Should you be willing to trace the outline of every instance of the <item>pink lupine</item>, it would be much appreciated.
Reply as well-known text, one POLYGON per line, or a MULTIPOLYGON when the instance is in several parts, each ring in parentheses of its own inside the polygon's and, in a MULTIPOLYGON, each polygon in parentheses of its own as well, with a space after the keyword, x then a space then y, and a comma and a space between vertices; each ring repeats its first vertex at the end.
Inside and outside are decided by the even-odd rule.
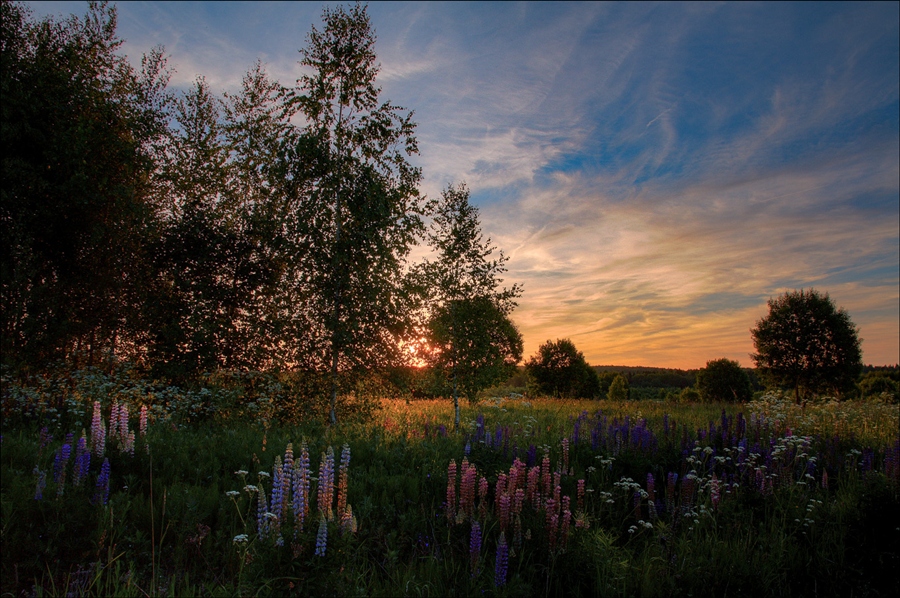
POLYGON ((511 498, 509 494, 504 492, 504 493, 500 495, 497 501, 499 514, 501 532, 503 532, 507 529, 509 522, 511 498))
POLYGON ((527 483, 526 498, 532 505, 534 510, 536 511, 540 510, 541 504, 541 495, 539 486, 540 476, 540 468, 536 466, 529 470, 527 478, 527 483))
MULTIPOLYGON (((476 488, 477 472, 474 466, 467 466, 464 470, 462 477, 460 489, 460 512, 464 514, 467 518, 472 518, 474 514, 475 496, 476 488)), ((467 465, 465 459, 462 464, 467 465)))
POLYGON ((489 487, 489 483, 483 475, 479 480, 478 495, 479 493, 479 515, 482 520, 486 519, 488 511, 487 506, 487 499, 489 487))
POLYGON ((148 406, 144 405, 140 408, 139 427, 140 437, 145 437, 147 433, 148 423, 148 406))
POLYGON ((562 471, 567 472, 569 468, 569 438, 563 438, 561 442, 562 446, 562 454, 563 464, 562 471))
POLYGON ((127 442, 130 434, 129 431, 129 413, 127 405, 120 405, 118 416, 118 432, 117 434, 120 440, 125 446, 125 450, 127 451, 127 442))
POLYGON ((106 433, 106 428, 102 420, 101 405, 99 401, 94 401, 94 407, 91 428, 91 448, 93 453, 98 457, 102 457, 105 453, 106 433))
POLYGON ((517 515, 521 513, 522 509, 525 499, 525 491, 519 487, 515 492, 513 499, 513 512, 517 515))
POLYGON ((584 506, 585 488, 586 482, 584 478, 577 480, 577 507, 578 511, 584 511, 584 506))
POLYGON ((108 434, 110 439, 114 439, 118 436, 119 414, 119 405, 116 399, 114 401, 111 408, 108 430, 109 430, 108 434))
POLYGON ((451 460, 448 466, 448 477, 446 499, 446 515, 451 525, 455 519, 456 489, 457 477, 457 465, 455 460, 451 460))
POLYGON ((570 532, 570 524, 572 517, 571 511, 568 507, 568 505, 564 505, 560 526, 559 536, 560 536, 560 546, 562 551, 566 551, 568 537, 570 532))
POLYGON ((549 453, 546 452, 542 460, 541 469, 541 489, 543 496, 549 496, 552 491, 550 471, 550 460, 549 453))

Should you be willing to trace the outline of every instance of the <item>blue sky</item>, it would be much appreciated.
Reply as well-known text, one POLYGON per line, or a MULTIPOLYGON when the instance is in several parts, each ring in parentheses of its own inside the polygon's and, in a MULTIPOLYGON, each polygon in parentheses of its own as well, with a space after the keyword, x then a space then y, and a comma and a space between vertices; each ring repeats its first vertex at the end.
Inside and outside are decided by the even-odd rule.
MULTIPOLYGON (((592 364, 701 367, 709 360, 728 356, 750 366, 751 329, 767 312, 766 301, 786 291, 812 287, 829 294, 859 326, 865 363, 900 363, 900 4, 894 3, 421 3, 370 3, 384 97, 415 112, 425 193, 434 196, 449 183, 466 181, 480 210, 485 231, 510 258, 506 282, 521 282, 525 292, 513 317, 524 336, 526 356, 548 339, 571 338, 592 364)), ((323 3, 123 3, 118 5, 123 50, 136 60, 153 45, 163 45, 175 70, 171 86, 181 89, 201 74, 219 92, 236 90, 244 73, 258 59, 285 85, 299 76, 298 53, 312 24, 320 24, 323 3)), ((36 16, 86 12, 82 2, 30 2, 36 16)))

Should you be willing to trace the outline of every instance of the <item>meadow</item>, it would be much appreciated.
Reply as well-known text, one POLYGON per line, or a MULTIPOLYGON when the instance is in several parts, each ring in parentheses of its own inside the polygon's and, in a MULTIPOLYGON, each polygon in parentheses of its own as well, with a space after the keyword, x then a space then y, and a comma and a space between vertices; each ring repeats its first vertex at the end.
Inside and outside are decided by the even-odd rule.
POLYGON ((155 388, 95 372, 23 386, 4 379, 2 439, 2 596, 112 595, 121 596, 289 595, 306 596, 724 596, 894 596, 900 589, 900 443, 897 405, 823 400, 800 407, 776 392, 745 405, 552 400, 514 395, 464 405, 462 429, 453 430, 450 400, 377 400, 343 405, 340 425, 326 427, 322 406, 294 406, 292 418, 279 418, 279 403, 264 391, 249 396, 208 389, 155 388))

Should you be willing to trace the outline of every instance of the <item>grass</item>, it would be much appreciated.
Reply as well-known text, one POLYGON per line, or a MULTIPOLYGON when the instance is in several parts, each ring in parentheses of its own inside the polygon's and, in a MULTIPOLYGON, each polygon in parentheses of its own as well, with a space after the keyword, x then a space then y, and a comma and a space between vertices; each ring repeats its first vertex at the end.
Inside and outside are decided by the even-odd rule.
POLYGON ((5 394, 2 439, 2 560, 0 592, 4 596, 33 595, 213 596, 226 595, 455 596, 548 596, 895 595, 899 589, 900 446, 897 405, 825 402, 800 408, 776 394, 749 405, 499 399, 463 406, 461 430, 453 430, 451 402, 387 400, 371 404, 356 418, 350 410, 339 427, 324 427, 317 416, 291 424, 277 423, 277 404, 252 417, 245 405, 231 413, 211 408, 208 395, 181 393, 175 409, 154 403, 146 436, 137 433, 132 452, 124 441, 109 438, 103 455, 111 470, 108 499, 104 504, 100 454, 93 455, 88 474, 75 486, 74 446, 89 422, 96 399, 106 422, 113 399, 131 407, 131 414, 154 399, 128 381, 90 387, 55 399, 55 412, 45 402, 53 393, 38 390, 5 394), (309 512, 301 531, 289 499, 281 512, 271 516, 275 460, 299 459, 304 441, 309 453, 309 512), (319 466, 331 446, 335 478, 324 555, 315 553, 322 543, 318 491, 328 476, 319 466), (338 508, 341 447, 347 445, 350 457, 345 495, 354 519, 338 508), (500 542, 508 546, 508 571, 498 571, 497 557, 500 542), (448 510, 448 470, 452 461, 457 473, 448 510), (467 500, 463 470, 471 466, 473 489, 467 500), (72 449, 65 467, 57 463, 65 443, 72 449), (262 487, 267 507, 260 512, 259 494, 247 486, 262 487), (204 417, 185 415, 199 412, 190 402, 204 400, 204 417), (534 467, 538 476, 534 487, 526 479, 534 467), (475 523, 482 542, 472 548, 475 523), (516 509, 516 490, 522 490, 523 505, 516 509), (521 471, 516 487, 505 483, 521 471), (43 474, 42 498, 34 498, 43 474))

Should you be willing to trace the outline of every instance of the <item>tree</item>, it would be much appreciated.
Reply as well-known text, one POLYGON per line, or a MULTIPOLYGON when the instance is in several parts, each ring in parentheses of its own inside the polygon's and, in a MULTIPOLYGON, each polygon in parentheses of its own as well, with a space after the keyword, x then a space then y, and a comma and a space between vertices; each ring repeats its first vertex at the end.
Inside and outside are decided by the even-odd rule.
POLYGON ((845 310, 836 308, 830 297, 811 289, 789 292, 768 302, 769 314, 757 322, 757 326, 751 331, 756 353, 751 356, 762 377, 774 386, 793 387, 797 403, 803 403, 812 393, 833 392, 837 396, 852 387, 862 367, 860 342, 856 328, 845 310))
POLYGON ((323 10, 324 29, 311 28, 300 62, 307 70, 288 97, 289 106, 306 122, 286 157, 291 162, 290 177, 301 192, 296 214, 296 260, 299 270, 293 275, 300 312, 309 320, 303 343, 307 353, 298 358, 312 367, 328 369, 331 380, 329 421, 337 423, 335 404, 342 382, 369 368, 383 366, 398 359, 401 344, 409 327, 409 297, 404 261, 422 228, 418 189, 420 171, 409 164, 406 157, 417 152, 412 115, 387 102, 379 103, 380 89, 374 84, 379 69, 374 51, 375 36, 365 6, 356 5, 347 10, 341 7, 323 10))
POLYGON ((6 1, 2 2, 2 55, 0 59, 0 87, 2 91, 2 170, 0 296, 3 360, 37 365, 51 359, 82 354, 92 363, 98 354, 115 352, 135 335, 148 274, 146 240, 155 217, 149 178, 154 168, 153 146, 165 133, 166 74, 161 49, 144 57, 142 71, 137 72, 117 50, 122 42, 116 37, 116 11, 105 4, 90 3, 87 16, 59 21, 48 18, 36 24, 25 6, 6 1))
POLYGON ((594 398, 600 393, 600 380, 595 370, 589 366, 582 354, 569 339, 559 339, 554 342, 548 341, 540 346, 537 353, 525 364, 526 369, 536 382, 540 392, 559 398, 594 398))
POLYGON ((487 296, 447 303, 435 310, 428 330, 427 343, 430 348, 429 362, 440 379, 440 386, 444 389, 451 389, 455 397, 455 409, 458 414, 458 393, 473 402, 480 390, 507 379, 513 374, 522 357, 523 345, 521 334, 509 318, 487 296))
POLYGON ((696 386, 702 400, 706 402, 720 401, 725 402, 745 402, 750 400, 752 393, 749 378, 738 362, 723 358, 715 360, 708 361, 705 367, 698 372, 696 380, 696 386))
POLYGON ((610 385, 607 397, 612 401, 624 401, 628 400, 630 393, 628 382, 625 377, 621 375, 617 375, 616 377, 610 385))
POLYGON ((433 219, 426 236, 435 256, 424 261, 418 273, 431 310, 426 326, 427 347, 424 352, 430 365, 438 370, 452 388, 455 427, 459 426, 460 415, 458 398, 460 389, 472 399, 478 390, 510 374, 510 369, 522 359, 522 337, 508 317, 516 305, 515 300, 522 292, 518 284, 508 288, 500 286, 507 258, 491 244, 491 240, 483 238, 477 208, 469 202, 469 192, 464 184, 446 187, 439 199, 428 203, 427 208, 433 219))

